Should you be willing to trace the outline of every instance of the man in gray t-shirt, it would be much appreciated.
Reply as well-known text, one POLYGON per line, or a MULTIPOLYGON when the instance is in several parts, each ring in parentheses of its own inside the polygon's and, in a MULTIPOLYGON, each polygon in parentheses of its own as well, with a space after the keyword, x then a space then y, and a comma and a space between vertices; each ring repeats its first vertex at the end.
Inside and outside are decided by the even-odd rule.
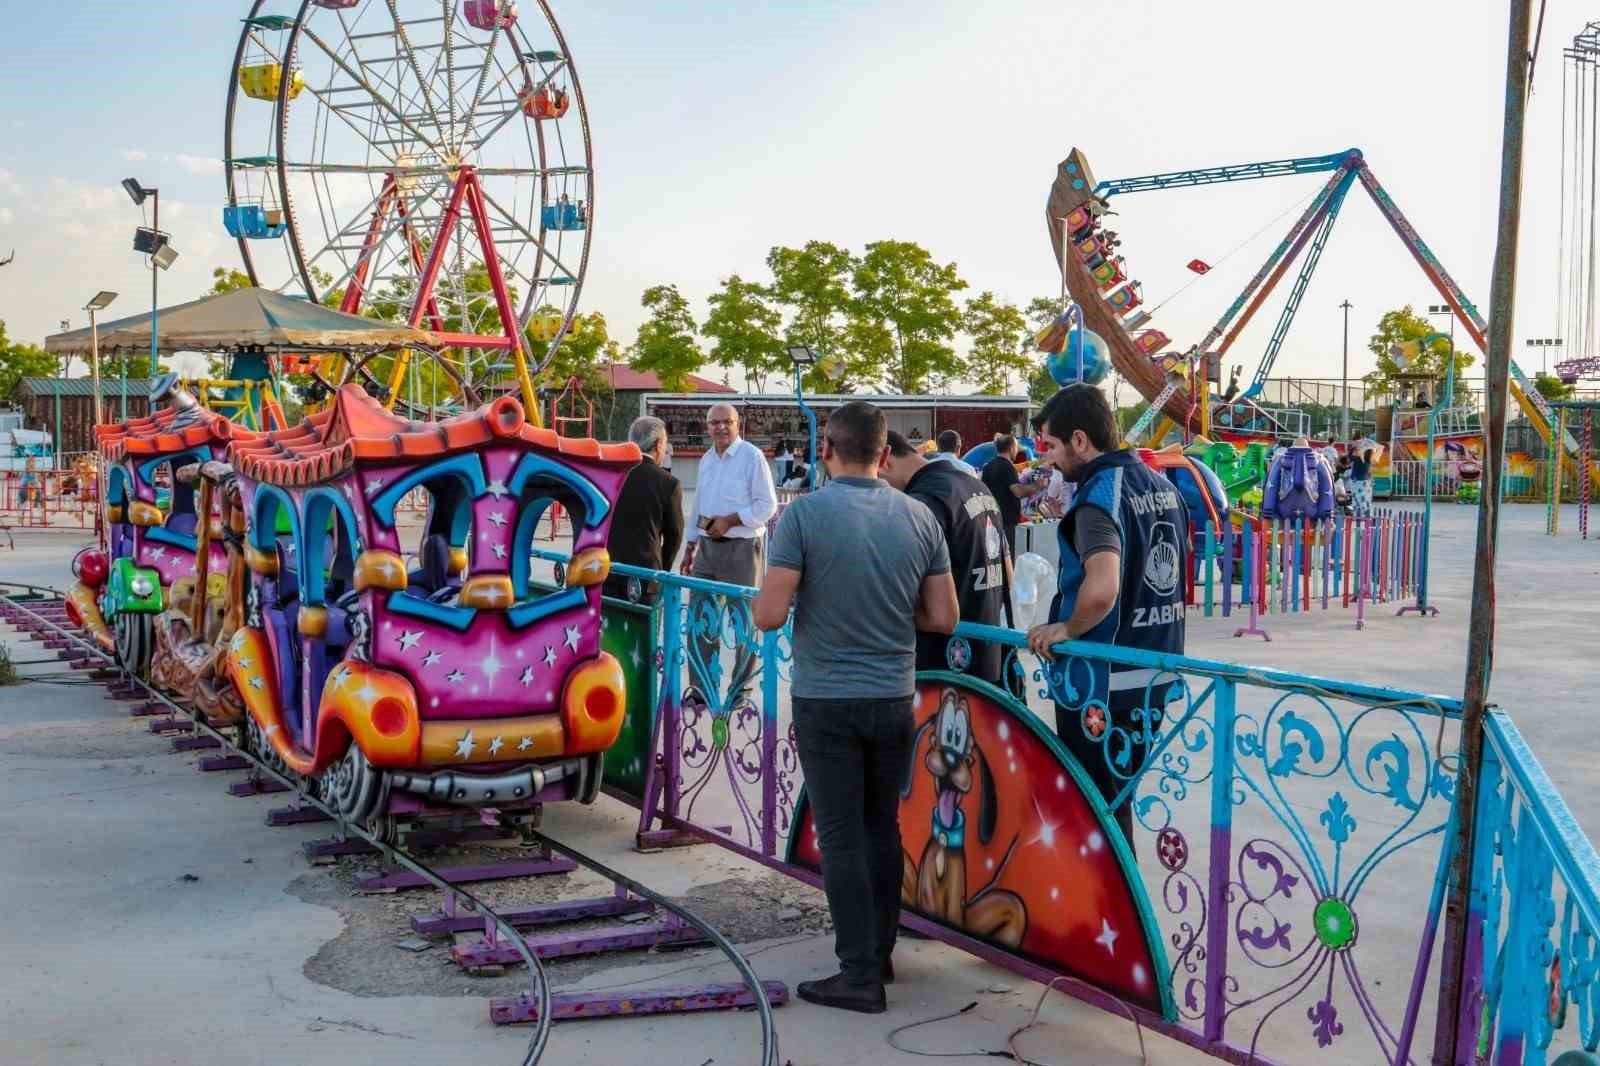
POLYGON ((821 455, 831 477, 827 486, 787 506, 768 552, 768 572, 753 608, 755 625, 764 630, 782 628, 793 605, 793 718, 799 756, 814 817, 841 972, 831 978, 799 983, 796 994, 810 1002, 868 1013, 886 1010, 885 983, 893 978, 891 959, 898 924, 903 856, 898 820, 899 799, 913 751, 916 632, 952 632, 960 614, 943 531, 926 507, 878 479, 878 465, 888 442, 884 413, 869 403, 854 400, 829 415, 821 455))

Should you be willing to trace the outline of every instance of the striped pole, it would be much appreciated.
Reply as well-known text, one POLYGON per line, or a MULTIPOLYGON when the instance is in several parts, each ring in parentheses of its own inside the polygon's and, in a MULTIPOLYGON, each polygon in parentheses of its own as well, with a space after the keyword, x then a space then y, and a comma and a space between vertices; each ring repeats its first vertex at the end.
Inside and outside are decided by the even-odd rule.
POLYGON ((1590 474, 1589 468, 1592 451, 1592 416, 1590 410, 1580 410, 1581 426, 1581 455, 1579 463, 1579 515, 1578 520, 1581 539, 1587 540, 1588 523, 1590 474))
POLYGON ((1242 561, 1245 589, 1241 594, 1247 607, 1248 625, 1234 631, 1234 638, 1246 635, 1257 635, 1270 642, 1270 635, 1259 626, 1258 596, 1254 594, 1259 588, 1264 601, 1265 573, 1264 546, 1262 538, 1265 521, 1258 519, 1253 524, 1253 528, 1241 529, 1243 554, 1242 561))
POLYGON ((1235 529, 1231 516, 1223 530, 1222 582, 1222 617, 1229 617, 1231 613, 1234 570, 1235 529))
POLYGON ((1205 526, 1204 537, 1205 560, 1204 579, 1204 617, 1212 617, 1214 613, 1214 583, 1217 542, 1217 532, 1212 522, 1208 519, 1205 526))

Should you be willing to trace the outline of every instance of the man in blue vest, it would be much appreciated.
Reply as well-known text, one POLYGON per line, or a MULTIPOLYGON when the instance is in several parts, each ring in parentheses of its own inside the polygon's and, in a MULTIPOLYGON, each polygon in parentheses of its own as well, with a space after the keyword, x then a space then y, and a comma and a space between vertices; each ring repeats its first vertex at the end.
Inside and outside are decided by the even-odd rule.
MULTIPOLYGON (((1109 803, 1139 774, 1167 703, 1182 693, 1171 673, 1095 660, 1068 662, 1050 650, 1065 640, 1083 640, 1148 651, 1181 654, 1184 650, 1184 600, 1188 515, 1174 484, 1144 465, 1131 449, 1120 447, 1115 415, 1100 389, 1080 382, 1058 391, 1033 419, 1040 451, 1077 488, 1058 530, 1060 556, 1058 586, 1049 621, 1028 631, 1029 646, 1049 662, 1056 692, 1068 694, 1069 705, 1056 704, 1057 732, 1109 803)), ((1113 813, 1131 844, 1131 794, 1113 813)))

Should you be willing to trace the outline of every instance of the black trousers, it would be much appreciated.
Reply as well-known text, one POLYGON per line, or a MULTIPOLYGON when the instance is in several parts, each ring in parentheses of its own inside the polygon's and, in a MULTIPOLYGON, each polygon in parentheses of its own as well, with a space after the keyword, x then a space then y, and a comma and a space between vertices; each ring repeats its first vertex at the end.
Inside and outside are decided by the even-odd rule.
MULTIPOLYGON (((1107 730, 1117 729, 1122 732, 1110 742, 1089 736, 1084 729, 1082 713, 1055 704, 1057 735, 1087 773, 1107 804, 1111 803, 1130 781, 1136 779, 1148 755, 1148 746, 1144 739, 1146 725, 1138 709, 1113 709, 1108 715, 1107 730), (1113 770, 1109 761, 1122 755, 1122 736, 1133 738, 1127 763, 1113 770)), ((1132 797, 1112 812, 1130 848, 1134 851, 1132 797)), ((1148 726, 1153 733, 1159 728, 1163 715, 1160 709, 1148 726)))
POLYGON ((899 918, 903 855, 898 815, 900 793, 909 773, 915 727, 912 697, 882 700, 841 700, 793 699, 793 716, 799 757, 820 845, 824 888, 835 929, 835 950, 843 973, 852 980, 875 984, 894 947, 899 918))

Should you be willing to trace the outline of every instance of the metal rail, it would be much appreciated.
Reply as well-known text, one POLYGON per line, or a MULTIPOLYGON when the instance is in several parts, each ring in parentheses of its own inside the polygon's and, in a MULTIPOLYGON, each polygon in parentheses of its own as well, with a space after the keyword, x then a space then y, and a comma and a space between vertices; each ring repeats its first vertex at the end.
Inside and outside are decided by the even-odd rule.
MULTIPOLYGON (((343 833, 357 836, 384 856, 444 892, 453 894, 496 926, 501 935, 512 943, 534 978, 528 995, 537 1003, 536 1027, 521 1066, 533 1066, 540 1061, 548 1043, 552 1017, 549 981, 541 960, 529 948, 516 927, 468 890, 448 880, 400 848, 377 837, 304 789, 302 780, 280 773, 252 752, 244 749, 198 714, 175 701, 143 679, 124 671, 124 676, 151 699, 190 719, 196 729, 250 762, 256 772, 272 778, 297 794, 301 802, 316 807, 334 821, 343 833)), ((779 1066, 778 1042, 771 1005, 762 982, 735 945, 694 912, 566 844, 535 830, 532 835, 542 844, 653 903, 694 927, 729 958, 752 993, 761 1027, 761 1066, 779 1066)), ((10 595, 0 592, 0 603, 31 617, 35 622, 119 669, 113 658, 75 631, 59 626, 10 595)), ((66 599, 61 590, 52 587, 0 580, 0 588, 23 589, 30 596, 66 599)))

